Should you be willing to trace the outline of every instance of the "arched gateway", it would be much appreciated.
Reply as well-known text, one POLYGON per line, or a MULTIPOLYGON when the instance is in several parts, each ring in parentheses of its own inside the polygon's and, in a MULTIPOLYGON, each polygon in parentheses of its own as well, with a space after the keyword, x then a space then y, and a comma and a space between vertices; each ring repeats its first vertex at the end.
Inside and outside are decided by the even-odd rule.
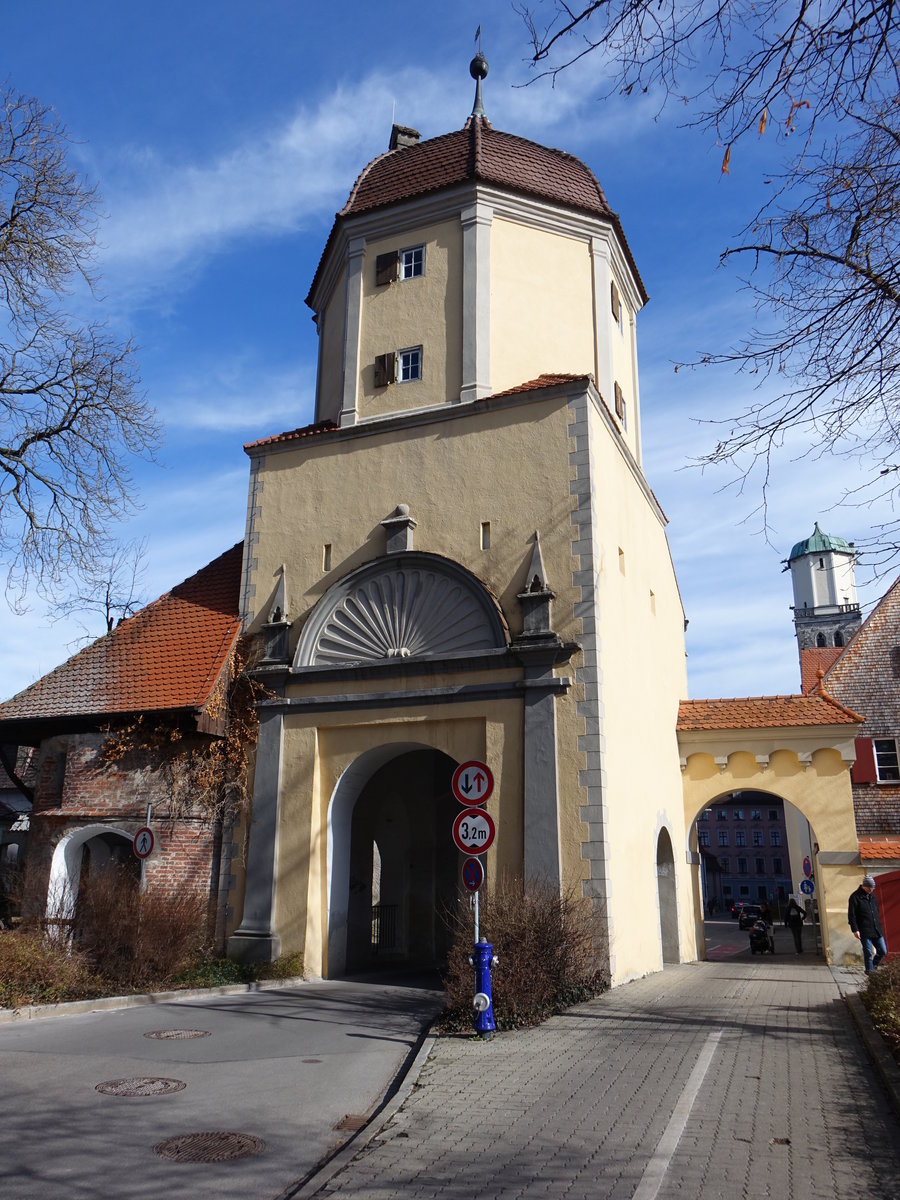
POLYGON ((727 700, 700 700, 681 703, 678 728, 684 786, 686 849, 692 868, 698 945, 703 953, 702 908, 700 897, 700 857, 694 820, 721 795, 742 792, 768 794, 799 811, 815 832, 813 872, 824 952, 829 962, 857 961, 858 951, 846 921, 848 897, 859 882, 859 853, 849 769, 855 758, 854 738, 863 718, 838 703, 826 693, 727 700))

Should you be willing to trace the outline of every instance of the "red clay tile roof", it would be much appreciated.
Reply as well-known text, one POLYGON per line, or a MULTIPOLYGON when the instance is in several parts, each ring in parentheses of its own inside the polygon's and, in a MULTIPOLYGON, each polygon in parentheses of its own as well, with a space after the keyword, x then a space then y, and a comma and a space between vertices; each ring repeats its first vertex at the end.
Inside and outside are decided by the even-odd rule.
POLYGON ((244 445, 244 450, 248 451, 277 442, 284 442, 312 437, 318 434, 338 429, 337 423, 329 419, 275 435, 262 438, 244 445))
POLYGON ((860 851, 860 856, 863 861, 886 860, 900 860, 900 838, 896 839, 860 839, 859 843, 860 851))
POLYGON ((772 728, 860 723, 864 719, 825 695, 787 695, 726 699, 705 699, 680 702, 677 727, 681 732, 772 728))
POLYGON ((511 396, 523 393, 561 385, 572 382, 581 381, 587 384, 589 380, 589 376, 582 374, 546 373, 536 378, 511 388, 483 397, 485 400, 511 396))
MULTIPOLYGON (((342 427, 330 419, 259 439, 244 445, 245 452, 249 453, 262 447, 306 439, 327 432, 342 431, 342 427)), ((509 397, 581 380, 587 384, 590 376, 578 374, 551 374, 542 375, 532 380, 506 390, 483 397, 482 400, 489 400, 498 397, 509 397)), ((456 410, 461 414, 466 411, 466 405, 456 410)), ((351 430, 358 427, 350 426, 343 429, 351 430)))
POLYGON ((609 220, 615 226, 644 302, 648 298, 623 233, 618 216, 612 211, 594 174, 582 161, 562 150, 545 147, 520 137, 495 130, 486 119, 471 117, 463 129, 386 152, 367 164, 357 179, 345 205, 338 214, 307 300, 308 304, 339 224, 344 219, 469 182, 482 182, 609 220))
POLYGON ((843 652, 843 647, 829 647, 819 648, 811 648, 801 649, 800 654, 801 678, 801 689, 804 695, 814 691, 819 682, 818 671, 827 672, 843 652))
POLYGON ((25 690, 0 705, 0 722, 28 722, 158 710, 201 709, 208 701, 240 631, 239 601, 242 547, 238 544, 194 575, 128 619, 25 690))
POLYGON ((471 180, 479 180, 552 201, 564 206, 606 217, 613 215, 599 182, 587 166, 575 157, 561 150, 548 148, 520 137, 495 130, 488 121, 472 118, 462 129, 383 154, 368 164, 360 174, 340 215, 354 215, 471 180))

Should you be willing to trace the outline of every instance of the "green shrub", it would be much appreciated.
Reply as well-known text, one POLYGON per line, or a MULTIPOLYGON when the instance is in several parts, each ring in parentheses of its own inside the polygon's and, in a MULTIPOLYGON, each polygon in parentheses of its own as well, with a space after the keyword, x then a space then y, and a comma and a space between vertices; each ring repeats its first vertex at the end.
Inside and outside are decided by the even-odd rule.
POLYGON ((874 1024, 884 1037, 896 1059, 900 1062, 900 955, 894 955, 881 965, 877 971, 869 976, 865 990, 861 993, 861 997, 869 1012, 874 1024))
MULTIPOLYGON (((492 944, 500 962, 492 971, 493 1012, 498 1029, 516 1029, 535 1025, 567 1007, 597 995, 608 987, 603 924, 588 900, 571 890, 560 894, 558 888, 542 882, 503 877, 492 891, 480 896, 480 937, 492 944)), ((447 999, 441 1025, 448 1031, 472 1028, 473 969, 469 963, 475 927, 469 906, 462 904, 448 917, 451 947, 444 979, 447 999)))
POLYGON ((0 1007, 15 1008, 32 1004, 50 1004, 105 995, 104 982, 80 953, 70 951, 57 936, 34 930, 17 930, 10 932, 0 932, 0 1007))

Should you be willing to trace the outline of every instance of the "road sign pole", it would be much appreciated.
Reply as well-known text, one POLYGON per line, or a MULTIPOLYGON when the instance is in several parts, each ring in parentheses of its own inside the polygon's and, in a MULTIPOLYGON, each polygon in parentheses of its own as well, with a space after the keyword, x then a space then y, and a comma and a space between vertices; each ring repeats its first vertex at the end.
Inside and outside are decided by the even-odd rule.
POLYGON ((479 941, 479 889, 475 891, 474 896, 474 941, 477 945, 479 941))

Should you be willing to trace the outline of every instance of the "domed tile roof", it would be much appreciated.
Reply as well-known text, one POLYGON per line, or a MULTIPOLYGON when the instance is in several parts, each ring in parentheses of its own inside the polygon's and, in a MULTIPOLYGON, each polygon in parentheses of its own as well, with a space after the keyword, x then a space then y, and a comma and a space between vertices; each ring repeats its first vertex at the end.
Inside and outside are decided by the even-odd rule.
POLYGON ((404 142, 373 160, 362 170, 337 218, 316 273, 307 303, 311 303, 316 283, 342 221, 457 186, 477 181, 608 221, 614 226, 644 302, 649 299, 624 235, 618 215, 611 208, 600 185, 590 168, 575 156, 493 128, 485 117, 471 116, 462 129, 421 142, 404 142))
POLYGON ((790 553, 788 559, 789 563, 799 557, 809 554, 816 554, 830 551, 850 555, 854 553, 853 547, 842 538, 823 533, 816 521, 813 533, 810 537, 795 544, 790 553))

